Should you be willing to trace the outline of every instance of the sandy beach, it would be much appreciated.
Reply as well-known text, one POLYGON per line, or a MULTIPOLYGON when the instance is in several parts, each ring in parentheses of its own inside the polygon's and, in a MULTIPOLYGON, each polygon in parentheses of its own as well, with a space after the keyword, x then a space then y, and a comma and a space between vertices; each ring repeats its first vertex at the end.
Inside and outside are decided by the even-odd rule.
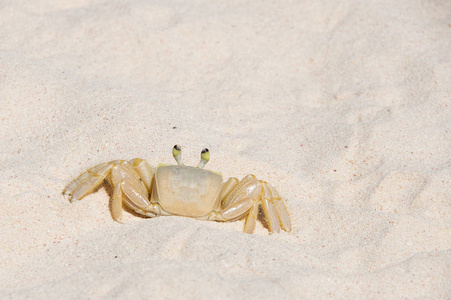
POLYGON ((37 0, 0 2, 0 299, 451 299, 451 1, 174 1, 37 0), (123 225, 111 219, 111 188, 104 185, 82 200, 71 204, 62 194, 68 183, 81 173, 98 164, 118 159, 144 158, 153 165, 175 163, 171 151, 174 144, 181 144, 186 165, 197 165, 201 149, 207 146, 212 156, 205 168, 221 172, 224 178, 253 175, 272 184, 283 197, 292 221, 292 231, 273 234, 259 221, 253 235, 243 233, 244 222, 211 222, 176 216, 143 218, 125 211, 123 225))

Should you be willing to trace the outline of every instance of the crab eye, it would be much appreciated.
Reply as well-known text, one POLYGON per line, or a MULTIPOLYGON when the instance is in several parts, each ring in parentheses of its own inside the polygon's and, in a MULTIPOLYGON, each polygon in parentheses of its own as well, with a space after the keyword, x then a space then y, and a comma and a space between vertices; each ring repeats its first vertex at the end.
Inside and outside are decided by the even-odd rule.
POLYGON ((207 161, 208 162, 210 158, 210 153, 208 149, 206 148, 204 148, 201 152, 201 157, 202 159, 207 161))
POLYGON ((172 151, 174 159, 176 160, 178 165, 183 165, 182 157, 181 152, 181 147, 179 145, 175 145, 173 148, 173 151, 172 151))
POLYGON ((198 165, 197 168, 201 168, 202 169, 206 164, 209 161, 210 157, 210 153, 208 149, 206 148, 204 148, 201 152, 201 160, 198 165))
POLYGON ((175 157, 181 153, 181 146, 180 146, 176 144, 175 146, 174 144, 173 151, 173 156, 175 157))

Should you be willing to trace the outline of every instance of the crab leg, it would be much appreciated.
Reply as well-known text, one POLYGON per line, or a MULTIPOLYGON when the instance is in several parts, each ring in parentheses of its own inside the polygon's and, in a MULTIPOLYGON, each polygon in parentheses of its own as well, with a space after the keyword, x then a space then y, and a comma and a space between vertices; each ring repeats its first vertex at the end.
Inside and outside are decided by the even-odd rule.
POLYGON ((252 234, 255 228, 256 221, 258 216, 259 207, 259 203, 254 203, 253 207, 249 210, 249 213, 247 217, 246 218, 244 230, 245 233, 252 234))
POLYGON ((124 204, 136 212, 140 214, 145 215, 149 217, 156 217, 156 211, 153 204, 150 204, 146 197, 144 196, 142 192, 138 190, 130 180, 122 180, 119 184, 115 185, 113 195, 111 210, 114 221, 115 220, 122 223, 122 210, 124 204))
POLYGON ((101 184, 108 175, 113 167, 117 164, 123 161, 118 160, 98 165, 88 170, 80 175, 67 186, 63 193, 64 195, 68 195, 71 202, 82 199, 83 198, 101 184))
POLYGON ((220 193, 220 199, 223 199, 222 206, 224 207, 228 206, 229 203, 225 203, 225 201, 229 199, 229 197, 227 197, 231 192, 237 185, 239 182, 239 180, 238 179, 234 177, 230 177, 223 185, 221 190, 220 193))
POLYGON ((213 217, 219 221, 231 221, 246 217, 244 232, 248 233, 252 233, 255 227, 256 221, 258 217, 259 207, 261 206, 270 232, 280 232, 280 228, 286 231, 291 231, 291 223, 285 207, 278 193, 269 183, 262 181, 256 179, 254 175, 248 175, 237 184, 236 179, 228 180, 224 185, 221 191, 222 203, 222 210, 213 217))
POLYGON ((122 214, 122 208, 124 204, 138 213, 148 216, 153 217, 159 209, 158 204, 151 204, 149 200, 149 192, 151 189, 151 184, 153 177, 153 172, 149 164, 144 160, 138 158, 128 161, 118 160, 96 166, 83 173, 79 176, 66 187, 64 194, 69 195, 71 201, 80 200, 95 189, 107 178, 113 187, 113 196, 111 205, 111 212, 114 220, 121 222, 122 214))
POLYGON ((267 183, 263 182, 263 190, 261 204, 264 213, 269 227, 270 232, 276 232, 276 233, 280 232, 280 225, 278 216, 274 206, 272 202, 275 198, 270 194, 269 189, 267 183))
MULTIPOLYGON (((141 173, 146 176, 150 176, 149 172, 150 166, 142 165, 143 160, 139 161, 135 166, 136 159, 131 163, 127 162, 114 166, 111 172, 111 182, 114 187, 112 209, 113 218, 120 222, 122 214, 122 208, 123 204, 140 214, 152 217, 157 216, 159 208, 157 204, 151 204, 148 197, 148 191, 145 183, 136 170, 136 166, 142 166, 141 173)), ((151 180, 146 181, 150 184, 151 180)))
MULTIPOLYGON (((230 187, 223 188, 224 194, 229 194, 222 200, 222 205, 223 209, 219 213, 219 215, 215 218, 220 221, 231 221, 239 219, 246 215, 249 210, 254 204, 254 200, 257 199, 261 191, 261 184, 256 180, 254 175, 248 175, 246 177, 233 187, 232 191, 227 193, 227 191, 230 187)), ((233 184, 233 181, 228 180, 227 183, 233 184)))
POLYGON ((263 187, 264 193, 262 203, 263 210, 274 231, 279 232, 280 227, 286 231, 291 231, 291 222, 287 211, 285 206, 282 201, 277 191, 269 183, 261 181, 263 187))
POLYGON ((121 183, 117 185, 114 187, 113 196, 111 204, 111 213, 114 220, 118 222, 122 223, 122 213, 123 207, 122 209, 123 202, 122 195, 123 195, 121 187, 122 183, 121 181, 121 183))
POLYGON ((130 160, 130 163, 135 171, 136 171, 142 181, 146 187, 147 191, 151 191, 151 185, 153 177, 153 171, 147 161, 139 158, 134 158, 136 159, 130 160))
POLYGON ((223 196, 222 207, 225 208, 232 206, 237 202, 247 197, 256 198, 262 187, 258 188, 259 184, 254 175, 248 175, 238 182, 237 183, 238 179, 234 178, 229 179, 223 187, 221 191, 222 198, 223 196), (258 192, 254 190, 259 188, 258 192), (226 191, 230 189, 232 191, 226 191))

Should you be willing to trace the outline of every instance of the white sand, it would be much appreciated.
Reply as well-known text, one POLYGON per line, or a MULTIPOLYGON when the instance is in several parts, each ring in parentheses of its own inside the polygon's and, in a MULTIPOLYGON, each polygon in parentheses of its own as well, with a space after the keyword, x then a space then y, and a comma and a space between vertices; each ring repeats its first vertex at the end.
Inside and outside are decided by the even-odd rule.
POLYGON ((329 1, 313 4, 309 1, 87 1, 46 1, 8 1, 0 3, 0 298, 78 299, 82 298, 223 299, 249 298, 278 299, 309 298, 411 298, 450 299, 451 281, 451 202, 450 181, 451 1, 329 1), (225 223, 207 222, 179 217, 140 218, 126 213, 124 226, 111 220, 107 190, 103 187, 80 202, 71 204, 60 194, 68 182, 87 168, 114 159, 146 158, 153 164, 172 163, 171 148, 176 142, 184 146, 186 164, 197 164, 200 150, 206 146, 212 151, 207 169, 220 170, 225 177, 253 174, 274 184, 286 200, 293 221, 293 232, 270 235, 259 222, 254 235, 242 234, 243 222, 225 223))

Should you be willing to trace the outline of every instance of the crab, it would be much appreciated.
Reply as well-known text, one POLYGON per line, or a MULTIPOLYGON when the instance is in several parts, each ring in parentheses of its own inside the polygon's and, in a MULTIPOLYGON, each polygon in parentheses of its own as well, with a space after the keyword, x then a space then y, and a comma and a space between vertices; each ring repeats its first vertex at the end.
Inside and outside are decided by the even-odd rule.
POLYGON ((101 164, 89 169, 80 175, 67 186, 63 193, 72 202, 80 200, 95 190, 106 178, 112 187, 111 214, 114 220, 122 223, 122 211, 124 206, 141 215, 149 217, 164 216, 183 216, 203 220, 208 220, 224 222, 240 220, 245 218, 244 232, 251 234, 254 230, 259 212, 262 207, 262 216, 270 233, 278 233, 281 229, 289 232, 291 228, 291 222, 286 208, 280 196, 273 186, 266 182, 259 180, 252 174, 246 176, 240 181, 233 176, 224 182, 220 173, 203 169, 210 158, 210 153, 208 149, 203 149, 201 153, 201 159, 197 167, 185 166, 182 160, 182 154, 180 145, 174 145, 172 152, 178 165, 167 165, 161 164, 156 168, 152 168, 146 160, 138 158, 129 161, 123 160, 117 160, 101 164))

